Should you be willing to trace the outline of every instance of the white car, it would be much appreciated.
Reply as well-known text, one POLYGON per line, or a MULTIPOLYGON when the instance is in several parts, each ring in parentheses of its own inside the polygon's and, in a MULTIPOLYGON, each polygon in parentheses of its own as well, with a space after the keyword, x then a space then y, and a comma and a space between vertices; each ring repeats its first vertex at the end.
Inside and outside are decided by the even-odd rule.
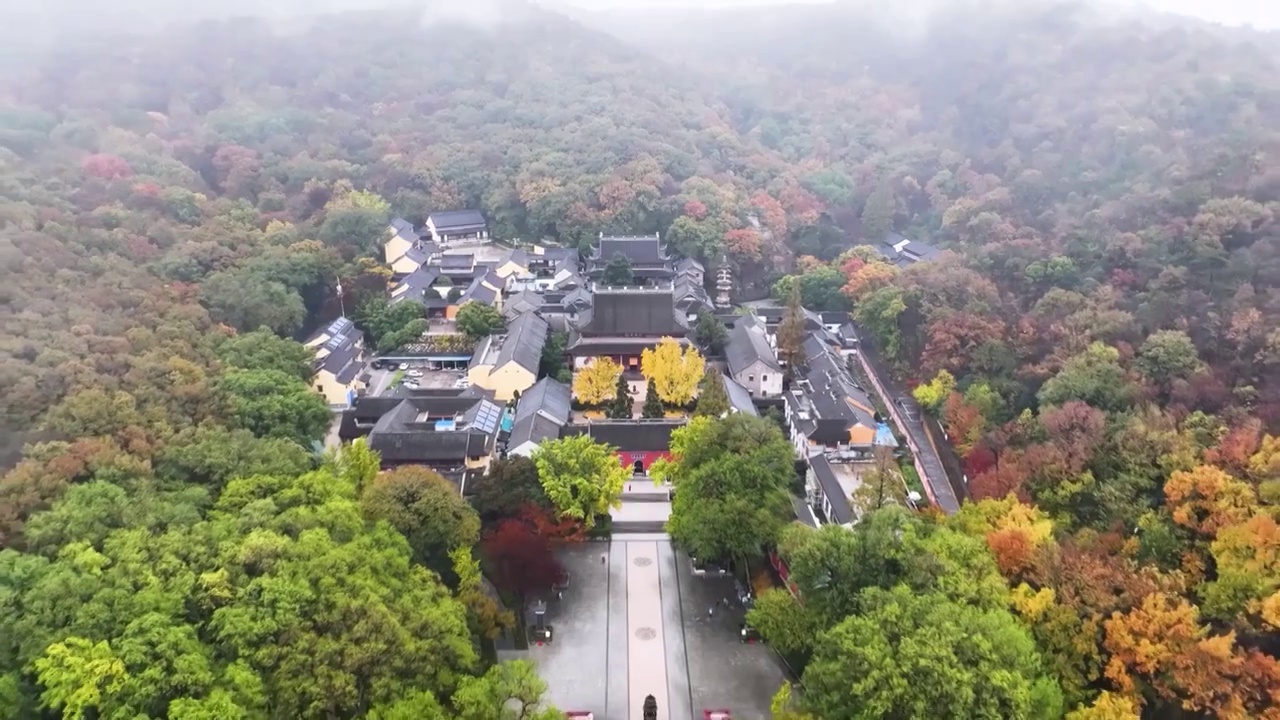
POLYGON ((409 367, 407 363, 400 363, 398 366, 398 370, 399 370, 403 371, 408 369, 408 367, 409 367))
POLYGON ((421 378, 424 373, 420 370, 410 370, 405 374, 411 378, 421 378))
POLYGON ((419 385, 416 381, 412 380, 407 380, 401 384, 403 387, 411 389, 419 389, 419 385))

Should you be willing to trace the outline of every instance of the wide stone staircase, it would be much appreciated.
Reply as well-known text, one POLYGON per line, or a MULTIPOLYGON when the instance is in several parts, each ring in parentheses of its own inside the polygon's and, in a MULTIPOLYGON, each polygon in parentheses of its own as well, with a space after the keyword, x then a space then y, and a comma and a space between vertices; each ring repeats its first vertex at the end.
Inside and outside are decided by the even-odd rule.
POLYGON ((656 486, 652 478, 644 475, 634 475, 624 487, 622 495, 622 507, 612 511, 612 528, 614 536, 623 535, 665 535, 665 524, 670 515, 671 509, 668 486, 656 486))

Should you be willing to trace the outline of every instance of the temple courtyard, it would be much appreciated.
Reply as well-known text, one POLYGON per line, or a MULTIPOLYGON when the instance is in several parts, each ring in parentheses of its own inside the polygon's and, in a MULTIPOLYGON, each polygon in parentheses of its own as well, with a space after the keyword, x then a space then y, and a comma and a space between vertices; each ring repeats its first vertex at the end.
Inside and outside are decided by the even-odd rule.
POLYGON ((531 647, 529 653, 549 687, 549 700, 566 712, 593 712, 595 720, 641 720, 641 708, 647 694, 655 696, 662 720, 702 720, 705 711, 729 711, 734 718, 768 718, 771 698, 784 681, 783 667, 767 645, 742 643, 739 630, 745 612, 736 597, 732 578, 694 576, 688 556, 674 549, 666 535, 621 534, 610 542, 588 543, 564 548, 560 557, 571 577, 562 598, 548 602, 547 621, 554 631, 554 642, 531 647))

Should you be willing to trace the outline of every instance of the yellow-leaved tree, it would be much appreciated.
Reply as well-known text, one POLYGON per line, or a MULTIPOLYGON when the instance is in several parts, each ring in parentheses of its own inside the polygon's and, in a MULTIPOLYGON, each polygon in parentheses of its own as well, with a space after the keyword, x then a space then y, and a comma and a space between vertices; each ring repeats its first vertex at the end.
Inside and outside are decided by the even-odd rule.
POLYGON ((599 357, 594 359, 574 374, 572 389, 575 396, 582 402, 589 405, 596 405, 614 398, 617 379, 622 372, 622 367, 615 361, 607 357, 599 357))
POLYGON ((683 348, 674 338, 664 336, 656 347, 643 350, 641 361, 641 371, 645 378, 654 382, 659 397, 666 405, 685 405, 691 401, 705 372, 705 361, 694 347, 683 348))

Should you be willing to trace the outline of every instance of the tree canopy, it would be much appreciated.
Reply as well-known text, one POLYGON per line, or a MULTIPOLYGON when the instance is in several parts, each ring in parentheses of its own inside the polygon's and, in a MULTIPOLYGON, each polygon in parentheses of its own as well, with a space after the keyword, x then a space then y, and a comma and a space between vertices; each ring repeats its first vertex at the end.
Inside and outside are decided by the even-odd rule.
POLYGON ((714 561, 759 557, 766 545, 775 541, 783 525, 794 516, 789 489, 795 473, 790 445, 773 422, 749 415, 736 414, 720 419, 698 416, 672 434, 671 461, 659 460, 651 470, 655 478, 671 482, 676 489, 668 529, 674 541, 696 557, 714 561))
POLYGON ((624 484, 630 472, 622 466, 612 446, 594 441, 589 435, 581 434, 543 442, 532 456, 545 494, 561 517, 570 518, 579 522, 588 529, 594 526, 598 517, 605 514, 619 503, 624 484))

